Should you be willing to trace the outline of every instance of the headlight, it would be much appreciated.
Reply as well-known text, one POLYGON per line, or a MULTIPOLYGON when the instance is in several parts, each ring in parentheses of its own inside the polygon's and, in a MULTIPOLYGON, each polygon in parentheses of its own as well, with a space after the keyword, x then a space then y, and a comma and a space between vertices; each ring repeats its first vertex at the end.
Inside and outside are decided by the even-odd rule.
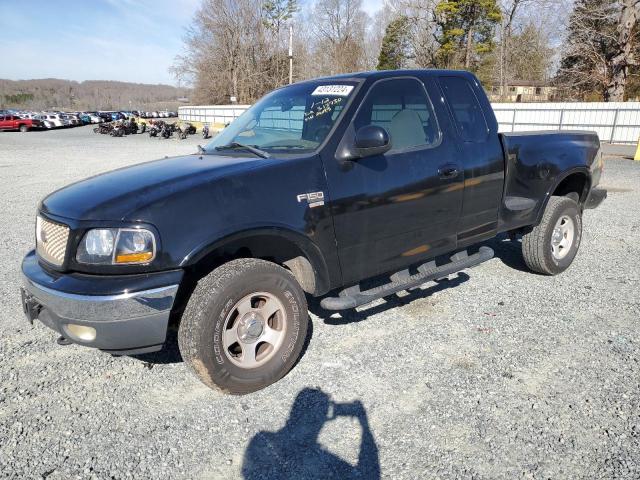
POLYGON ((139 264, 148 263, 155 258, 156 250, 156 243, 154 235, 151 231, 144 229, 94 229, 88 231, 83 238, 78 247, 76 258, 79 263, 108 265, 127 264, 139 264))

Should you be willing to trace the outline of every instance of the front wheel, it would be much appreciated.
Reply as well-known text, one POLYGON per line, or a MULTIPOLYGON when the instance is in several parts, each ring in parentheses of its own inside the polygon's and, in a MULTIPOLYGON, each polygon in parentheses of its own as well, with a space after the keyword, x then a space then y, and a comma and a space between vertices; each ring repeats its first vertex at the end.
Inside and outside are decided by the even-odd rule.
POLYGON ((181 355, 194 374, 206 385, 232 394, 244 394, 260 390, 282 378, 293 366, 301 354, 307 333, 309 319, 305 295, 297 281, 289 271, 273 263, 257 259, 237 259, 222 265, 200 280, 187 304, 179 329, 178 339, 181 355))
POLYGON ((19 131, 23 133, 28 132, 29 128, 27 125, 20 125, 19 130, 19 131))
POLYGON ((543 215, 542 221, 529 232, 522 237, 522 249, 525 262, 531 271, 549 275, 555 275, 561 273, 570 266, 576 255, 581 241, 582 227, 582 220, 579 205, 573 198, 555 196, 550 198, 543 215))

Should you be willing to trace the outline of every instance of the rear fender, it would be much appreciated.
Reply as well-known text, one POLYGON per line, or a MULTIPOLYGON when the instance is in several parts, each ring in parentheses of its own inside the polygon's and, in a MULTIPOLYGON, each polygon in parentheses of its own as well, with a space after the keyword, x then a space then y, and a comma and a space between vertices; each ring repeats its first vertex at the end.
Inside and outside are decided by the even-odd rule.
POLYGON ((579 166, 562 173, 551 186, 546 193, 540 208, 538 212, 535 225, 538 225, 542 219, 543 214, 550 199, 561 183, 570 176, 577 173, 585 175, 586 183, 580 195, 579 204, 582 206, 586 200, 591 187, 591 178, 589 169, 584 166, 579 166))

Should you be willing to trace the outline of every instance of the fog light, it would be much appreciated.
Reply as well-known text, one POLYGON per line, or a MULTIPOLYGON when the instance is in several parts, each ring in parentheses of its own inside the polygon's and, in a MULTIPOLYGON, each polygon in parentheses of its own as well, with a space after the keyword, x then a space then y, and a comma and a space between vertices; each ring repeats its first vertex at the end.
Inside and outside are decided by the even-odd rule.
POLYGON ((67 324, 65 329, 74 339, 78 340, 87 341, 91 341, 95 340, 96 336, 96 332, 95 328, 81 325, 71 324, 67 324))

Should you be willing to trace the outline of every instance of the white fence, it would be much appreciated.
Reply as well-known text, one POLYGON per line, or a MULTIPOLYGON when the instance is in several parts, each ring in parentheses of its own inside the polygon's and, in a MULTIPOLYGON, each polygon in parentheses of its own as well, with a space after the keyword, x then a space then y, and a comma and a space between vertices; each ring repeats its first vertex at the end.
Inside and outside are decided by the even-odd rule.
MULTIPOLYGON (((636 143, 640 137, 640 102, 618 102, 602 103, 598 102, 588 103, 494 103, 492 106, 499 124, 499 132, 510 132, 540 130, 587 130, 597 132, 602 142, 613 143, 636 143)), ((179 107, 179 116, 181 120, 223 124, 229 123, 247 109, 249 105, 219 105, 217 106, 187 106, 179 107)))
POLYGON ((611 143, 636 143, 640 136, 640 102, 595 102, 591 103, 584 102, 580 103, 497 103, 491 104, 499 124, 499 132, 510 132, 540 130, 587 130, 597 132, 601 141, 611 143))
POLYGON ((180 106, 178 113, 180 119, 184 121, 192 121, 213 124, 226 124, 231 122, 245 111, 251 105, 215 105, 213 106, 180 106))

